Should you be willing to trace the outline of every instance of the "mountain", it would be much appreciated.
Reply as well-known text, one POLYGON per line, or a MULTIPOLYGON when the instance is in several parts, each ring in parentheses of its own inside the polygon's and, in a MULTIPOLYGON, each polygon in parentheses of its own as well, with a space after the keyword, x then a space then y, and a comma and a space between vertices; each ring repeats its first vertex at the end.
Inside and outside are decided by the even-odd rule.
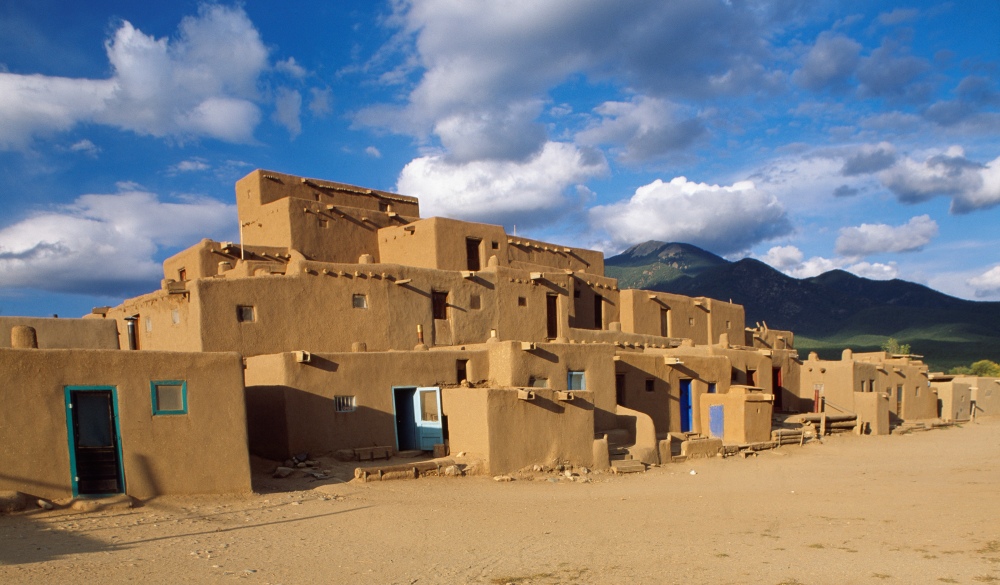
POLYGON ((633 247, 605 261, 607 275, 618 278, 621 288, 640 288, 693 296, 703 296, 736 302, 745 306, 747 325, 762 322, 775 329, 790 329, 796 333, 796 347, 803 351, 816 350, 825 358, 836 358, 844 346, 860 351, 877 349, 888 336, 910 344, 915 352, 924 355, 933 368, 944 369, 986 358, 996 360, 1000 355, 1000 303, 967 301, 946 295, 922 285, 901 280, 874 281, 838 269, 807 279, 792 278, 759 261, 748 258, 732 262, 688 244, 649 241, 633 247))

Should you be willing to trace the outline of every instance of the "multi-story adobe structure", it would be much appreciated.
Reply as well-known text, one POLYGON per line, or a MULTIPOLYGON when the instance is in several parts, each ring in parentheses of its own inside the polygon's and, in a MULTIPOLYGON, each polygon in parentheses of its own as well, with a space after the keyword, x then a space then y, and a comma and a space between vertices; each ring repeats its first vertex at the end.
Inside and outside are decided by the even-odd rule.
POLYGON ((298 452, 325 453, 372 447, 430 450, 437 444, 479 459, 490 473, 556 460, 594 467, 607 463, 610 440, 649 464, 673 456, 663 444, 701 434, 745 442, 770 429, 771 409, 812 410, 812 378, 803 376, 791 332, 745 328, 743 307, 734 303, 641 290, 620 290, 616 279, 605 277, 602 253, 507 235, 502 227, 440 218, 420 219, 417 199, 381 191, 257 170, 235 184, 242 242, 201 242, 165 261, 161 289, 78 319, 0 319, 13 347, 0 350, 0 375, 24 382, 0 390, 7 403, 43 402, 46 415, 38 421, 28 408, 0 413, 0 440, 17 440, 0 458, 0 488, 52 496, 122 490, 137 496, 171 492, 248 490, 247 451, 278 460, 298 452), (183 481, 191 475, 208 474, 200 454, 209 453, 217 470, 220 451, 231 462, 224 480, 183 481), (45 477, 13 464, 57 451, 57 463, 45 477), (702 400, 708 394, 726 394, 738 387, 726 400, 702 400))

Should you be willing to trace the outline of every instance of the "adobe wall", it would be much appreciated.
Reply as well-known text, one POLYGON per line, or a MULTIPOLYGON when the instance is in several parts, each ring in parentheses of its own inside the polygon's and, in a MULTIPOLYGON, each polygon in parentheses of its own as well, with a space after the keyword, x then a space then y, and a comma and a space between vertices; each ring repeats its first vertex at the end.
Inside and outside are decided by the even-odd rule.
MULTIPOLYGON (((397 386, 438 387, 457 384, 457 360, 468 360, 467 375, 475 382, 490 379, 488 354, 480 347, 465 351, 451 350, 393 352, 313 353, 308 363, 297 362, 294 352, 247 358, 246 374, 248 418, 252 452, 278 460, 303 451, 313 454, 327 453, 340 449, 377 446, 397 446, 392 387, 397 386), (354 412, 336 412, 334 396, 354 396, 356 407, 354 412)), ((450 404, 442 399, 443 416, 449 416, 450 404)))
POLYGON ((536 343, 534 349, 524 350, 520 342, 498 342, 486 344, 489 351, 491 385, 503 387, 530 387, 533 381, 545 380, 548 388, 552 390, 568 390, 568 371, 584 371, 585 390, 592 392, 595 429, 605 429, 614 428, 615 399, 614 360, 615 350, 613 346, 602 344, 536 343))
MULTIPOLYGON (((709 392, 710 385, 714 384, 716 393, 726 393, 730 386, 730 360, 723 356, 711 356, 704 352, 694 353, 692 348, 681 348, 667 352, 649 351, 643 353, 622 351, 618 353, 615 369, 616 374, 624 377, 624 406, 648 415, 652 418, 657 434, 669 432, 681 432, 680 397, 680 384, 683 379, 691 379, 692 413, 698 413, 701 403, 701 398, 709 392), (668 358, 679 360, 684 363, 666 364, 668 358), (647 380, 652 380, 653 391, 647 391, 647 380)), ((695 414, 692 418, 692 432, 704 433, 707 429, 702 427, 700 418, 695 414)))
POLYGON ((132 352, 116 350, 22 350, 0 349, 0 376, 8 382, 0 387, 0 445, 0 490, 16 490, 46 498, 60 498, 72 495, 65 386, 114 386, 116 390, 126 493, 141 499, 163 494, 246 493, 251 489, 243 399, 242 362, 237 354, 201 354, 162 352, 132 352), (150 382, 156 380, 183 380, 187 382, 188 414, 153 416, 150 382))
MULTIPOLYGON (((800 378, 799 392, 800 410, 810 413, 813 409, 814 391, 818 388, 826 403, 826 413, 855 413, 855 392, 870 391, 870 380, 876 380, 878 375, 875 364, 861 363, 851 360, 841 361, 811 359, 816 355, 812 354, 809 359, 803 362, 799 372, 800 378)), ((875 392, 881 391, 882 386, 876 384, 875 392)))
POLYGON ((311 259, 332 262, 356 262, 361 254, 370 254, 378 261, 379 256, 377 231, 381 228, 408 223, 419 217, 419 207, 415 198, 327 181, 308 179, 267 171, 256 170, 236 183, 236 197, 243 244, 248 245, 270 246, 295 249, 311 259))
MULTIPOLYGON (((106 323, 114 324, 117 329, 117 344, 124 350, 130 349, 127 318, 135 316, 134 327, 137 349, 167 351, 204 351, 201 330, 202 306, 196 281, 190 281, 183 293, 172 293, 166 290, 161 290, 127 300, 117 307, 108 309, 104 318, 106 323)), ((216 349, 216 351, 238 351, 237 346, 216 349)))
POLYGON ((741 385, 734 385, 729 388, 728 392, 720 394, 707 394, 701 397, 700 407, 697 411, 703 434, 710 435, 711 406, 723 406, 723 441, 727 444, 744 444, 770 441, 772 418, 772 396, 754 388, 741 385))
POLYGON ((869 434, 876 435, 886 435, 890 433, 889 406, 889 397, 884 392, 855 392, 855 408, 858 423, 867 424, 869 434))
POLYGON ((94 318, 77 319, 71 318, 2 317, 0 318, 0 348, 11 348, 11 330, 16 326, 29 326, 35 329, 38 349, 119 349, 118 334, 115 322, 94 318))
POLYGON ((195 279, 215 277, 221 273, 220 263, 229 263, 229 269, 237 266, 241 263, 255 265, 273 265, 278 272, 284 272, 284 265, 288 260, 288 252, 286 248, 259 246, 245 246, 242 250, 238 243, 226 242, 217 242, 204 238, 201 242, 166 259, 163 263, 164 280, 182 282, 195 279))
POLYGON ((932 388, 937 392, 940 418, 945 421, 968 421, 971 417, 971 408, 972 392, 968 382, 932 380, 932 388))
POLYGON ((461 451, 478 454, 485 448, 488 470, 492 474, 513 472, 528 465, 544 462, 568 462, 575 465, 593 466, 594 410, 591 391, 574 391, 572 401, 559 400, 555 389, 531 388, 533 400, 518 399, 518 388, 449 388, 444 391, 444 398, 448 404, 449 428, 452 452, 461 451), (453 420, 463 422, 452 425, 453 420))
POLYGON ((568 313, 568 323, 570 328, 581 330, 608 330, 611 323, 620 322, 621 317, 620 302, 620 293, 616 279, 590 274, 574 273, 566 276, 565 286, 568 294, 572 294, 573 300, 568 313), (598 302, 600 302, 600 320, 597 313, 598 302))
POLYGON ((986 415, 989 416, 1000 414, 1000 378, 981 377, 971 376, 955 376, 954 381, 970 384, 971 400, 975 401, 976 410, 975 415, 980 416, 986 415))
POLYGON ((786 330, 776 330, 763 327, 746 328, 746 339, 745 344, 756 348, 777 350, 794 348, 794 332, 786 330))
POLYGON ((938 412, 937 395, 930 386, 927 367, 921 363, 910 363, 906 360, 886 360, 878 370, 877 387, 883 389, 890 397, 889 409, 892 416, 904 420, 917 420, 937 418, 938 412))

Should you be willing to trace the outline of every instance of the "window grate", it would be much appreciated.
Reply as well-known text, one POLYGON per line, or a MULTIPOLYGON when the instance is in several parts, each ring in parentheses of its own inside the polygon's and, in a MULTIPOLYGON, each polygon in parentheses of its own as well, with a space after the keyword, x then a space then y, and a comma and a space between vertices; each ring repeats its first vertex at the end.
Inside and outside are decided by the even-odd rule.
POLYGON ((355 396, 351 395, 352 396, 334 396, 335 412, 354 412, 356 409, 356 405, 355 396))

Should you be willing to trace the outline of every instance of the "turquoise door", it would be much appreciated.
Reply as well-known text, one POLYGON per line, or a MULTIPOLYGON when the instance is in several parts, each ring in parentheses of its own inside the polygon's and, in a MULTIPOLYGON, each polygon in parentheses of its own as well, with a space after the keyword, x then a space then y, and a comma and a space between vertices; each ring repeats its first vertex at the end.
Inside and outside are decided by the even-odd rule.
POLYGON ((434 445, 443 443, 443 426, 442 422, 440 389, 436 387, 419 387, 414 396, 414 407, 417 433, 418 448, 425 451, 433 450, 434 445))
POLYGON ((692 380, 683 378, 680 382, 680 412, 681 432, 690 432, 692 429, 692 417, 693 413, 692 406, 692 398, 691 394, 692 380))
POLYGON ((444 437, 440 391, 438 387, 395 387, 393 391, 394 411, 396 422, 397 451, 413 450, 432 451, 434 445, 443 443, 444 437))
POLYGON ((101 495, 121 493, 125 491, 119 426, 118 422, 116 389, 111 386, 66 386, 65 391, 66 413, 73 495, 101 495))

